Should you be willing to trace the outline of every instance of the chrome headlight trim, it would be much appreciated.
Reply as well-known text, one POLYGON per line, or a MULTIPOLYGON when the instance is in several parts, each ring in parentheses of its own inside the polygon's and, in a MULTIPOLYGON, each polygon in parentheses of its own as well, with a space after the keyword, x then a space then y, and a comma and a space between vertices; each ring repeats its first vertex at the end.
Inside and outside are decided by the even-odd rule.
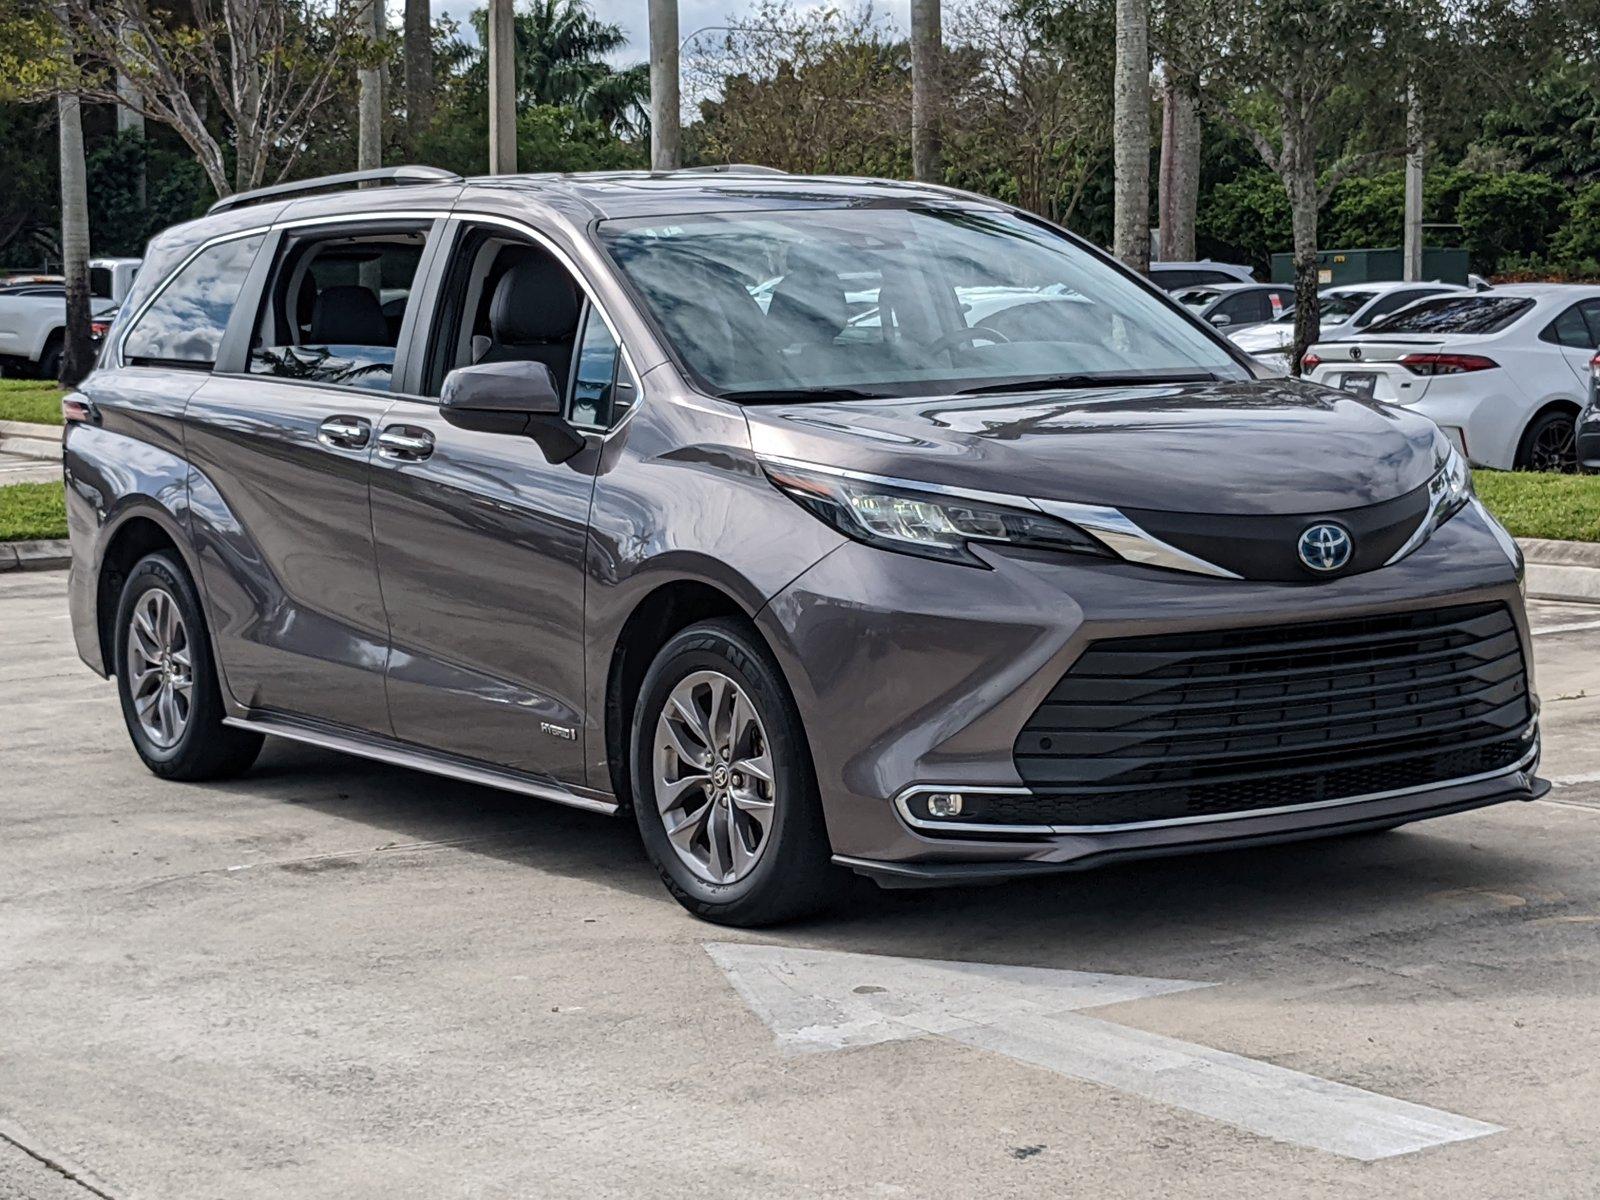
POLYGON ((1408 556, 1424 543, 1434 532, 1473 498, 1471 472, 1466 460, 1451 443, 1446 442, 1446 452, 1429 483, 1429 505, 1416 529, 1403 545, 1385 562, 1385 566, 1393 565, 1408 556))
POLYGON ((758 460, 766 464, 905 491, 928 493, 1037 512, 1071 524, 1089 533, 1123 561, 1230 580, 1242 580, 1242 576, 1171 545, 1144 530, 1117 508, 1038 498, 926 482, 862 472, 829 465, 770 455, 758 455, 758 460))

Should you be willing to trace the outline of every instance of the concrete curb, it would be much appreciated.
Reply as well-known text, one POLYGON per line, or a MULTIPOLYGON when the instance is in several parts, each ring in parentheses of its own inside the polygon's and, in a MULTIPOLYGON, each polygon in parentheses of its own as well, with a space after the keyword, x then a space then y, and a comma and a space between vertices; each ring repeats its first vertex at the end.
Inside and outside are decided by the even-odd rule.
POLYGON ((48 461, 60 461, 62 457, 62 427, 32 423, 0 420, 0 452, 27 458, 48 461))
POLYGON ((1600 544, 1537 539, 1518 539, 1527 560, 1527 587, 1529 596, 1537 598, 1600 604, 1600 544))
POLYGON ((70 564, 70 543, 66 540, 53 539, 33 541, 0 543, 0 572, 20 570, 40 571, 67 568, 70 564))

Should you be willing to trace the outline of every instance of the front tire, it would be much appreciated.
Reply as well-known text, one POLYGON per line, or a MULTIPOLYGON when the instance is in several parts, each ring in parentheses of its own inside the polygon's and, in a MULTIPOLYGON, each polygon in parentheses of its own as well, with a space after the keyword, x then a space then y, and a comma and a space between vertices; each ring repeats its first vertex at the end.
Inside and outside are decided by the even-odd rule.
POLYGON ((195 781, 229 778, 251 767, 263 743, 262 735, 222 725, 225 711, 198 595, 185 568, 169 553, 155 552, 140 560, 127 575, 116 614, 114 661, 124 718, 135 749, 147 767, 163 779, 195 781))
POLYGON ((834 891, 835 875, 808 750, 799 715, 775 661, 751 631, 737 621, 714 620, 692 626, 673 637, 660 652, 644 678, 630 739, 634 810, 645 848, 670 892, 691 913, 715 923, 746 927, 772 924, 817 911, 826 905, 834 891))

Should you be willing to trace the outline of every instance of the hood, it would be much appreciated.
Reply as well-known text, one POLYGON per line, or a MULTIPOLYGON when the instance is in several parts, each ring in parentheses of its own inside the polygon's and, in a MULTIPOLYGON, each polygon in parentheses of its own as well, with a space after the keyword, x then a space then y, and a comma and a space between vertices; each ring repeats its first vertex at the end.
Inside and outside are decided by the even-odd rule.
POLYGON ((942 397, 747 407, 755 452, 906 480, 1106 506, 1203 514, 1323 514, 1383 503, 1426 484, 1445 445, 1433 422, 1414 413, 1316 385, 1286 379, 973 397, 942 397))

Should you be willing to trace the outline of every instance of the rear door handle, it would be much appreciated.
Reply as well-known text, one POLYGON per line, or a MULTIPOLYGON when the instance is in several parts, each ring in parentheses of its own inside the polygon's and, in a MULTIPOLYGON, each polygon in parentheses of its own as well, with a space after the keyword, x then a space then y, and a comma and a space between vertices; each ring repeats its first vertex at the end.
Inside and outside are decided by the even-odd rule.
POLYGON ((360 449, 366 447, 371 435, 371 423, 365 419, 346 415, 329 416, 318 427, 318 440, 328 446, 343 449, 360 449))
POLYGON ((402 425, 385 427, 378 436, 378 452, 381 457, 401 461, 420 461, 428 458, 433 453, 435 442, 433 435, 425 429, 402 425))

